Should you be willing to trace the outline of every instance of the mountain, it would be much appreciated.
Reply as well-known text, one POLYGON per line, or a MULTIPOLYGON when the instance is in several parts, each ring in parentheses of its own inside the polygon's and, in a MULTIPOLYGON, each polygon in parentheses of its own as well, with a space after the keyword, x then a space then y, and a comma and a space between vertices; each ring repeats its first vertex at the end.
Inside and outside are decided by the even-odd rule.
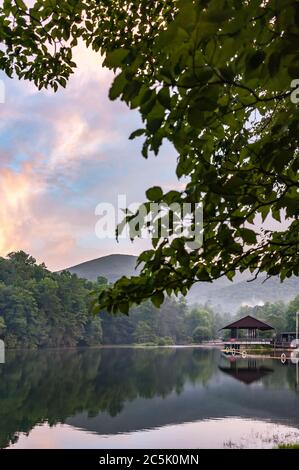
MULTIPOLYGON (((273 277, 265 281, 265 277, 260 277, 252 282, 248 282, 250 276, 247 272, 236 276, 235 280, 232 282, 226 278, 222 278, 212 283, 199 283, 194 285, 187 296, 188 302, 192 304, 196 303, 201 304, 208 302, 214 307, 220 310, 235 313, 241 305, 253 305, 262 304, 267 301, 272 302, 282 300, 286 302, 292 299, 299 294, 299 277, 293 277, 281 283, 278 277, 273 277)), ((135 268, 137 256, 119 254, 115 254, 85 262, 67 269, 69 271, 89 280, 95 280, 99 276, 103 276, 107 278, 109 282, 114 282, 122 276, 132 276, 139 273, 135 268)))
POLYGON ((299 294, 299 278, 295 276, 281 283, 278 277, 272 277, 266 280, 264 276, 260 276, 258 279, 249 282, 249 275, 248 278, 238 281, 231 282, 226 279, 218 280, 210 284, 206 283, 195 284, 191 289, 187 297, 190 303, 203 303, 208 302, 213 306, 225 311, 235 313, 241 305, 251 305, 249 306, 261 305, 266 302, 275 302, 279 300, 287 302, 291 300, 299 294))
POLYGON ((114 282, 122 276, 130 276, 137 275, 139 271, 135 269, 137 257, 136 256, 120 254, 113 254, 92 260, 67 268, 66 270, 72 273, 76 274, 80 277, 85 278, 92 281, 96 280, 98 276, 103 276, 107 278, 109 282, 114 282))

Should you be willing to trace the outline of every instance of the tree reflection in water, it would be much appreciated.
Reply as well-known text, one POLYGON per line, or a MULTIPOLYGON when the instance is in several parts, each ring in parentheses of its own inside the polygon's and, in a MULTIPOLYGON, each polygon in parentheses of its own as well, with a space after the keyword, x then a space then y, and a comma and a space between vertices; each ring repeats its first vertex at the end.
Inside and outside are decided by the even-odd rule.
POLYGON ((86 428, 96 420, 94 432, 107 433, 106 422, 109 417, 112 432, 123 432, 118 420, 119 416, 123 416, 123 421, 127 419, 126 428, 135 430, 138 426, 147 427, 227 416, 241 415, 247 417, 258 416, 262 418, 273 415, 273 419, 298 418, 292 409, 286 405, 286 393, 296 394, 296 401, 292 404, 299 410, 299 394, 295 393, 295 368, 277 363, 249 364, 238 367, 238 377, 258 373, 256 380, 264 386, 252 390, 249 396, 245 390, 255 386, 254 380, 242 380, 239 384, 234 378, 236 372, 234 366, 219 364, 219 351, 189 348, 134 349, 114 349, 54 350, 28 352, 18 351, 8 351, 5 364, 0 365, 0 447, 5 447, 16 440, 19 432, 29 433, 35 426, 46 422, 52 425, 79 420, 77 425, 86 428), (266 389, 276 389, 280 392, 270 403, 265 393, 266 389), (141 409, 146 408, 147 416, 140 416, 140 399, 143 404, 141 409), (84 416, 85 425, 81 425, 80 416, 84 416), (280 400, 284 403, 281 407, 280 400))

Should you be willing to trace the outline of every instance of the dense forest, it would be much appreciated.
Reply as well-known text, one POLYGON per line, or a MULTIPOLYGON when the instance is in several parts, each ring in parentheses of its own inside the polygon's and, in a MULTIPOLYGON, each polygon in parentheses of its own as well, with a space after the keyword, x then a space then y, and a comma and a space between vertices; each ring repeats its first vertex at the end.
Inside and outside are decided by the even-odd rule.
POLYGON ((102 344, 129 344, 136 343, 167 344, 192 342, 194 332, 197 339, 207 339, 216 335, 218 329, 221 325, 221 319, 207 306, 189 310, 184 300, 169 299, 159 310, 149 301, 131 310, 129 316, 119 315, 114 316, 104 312, 96 315, 90 314, 90 293, 105 283, 105 279, 100 277, 94 282, 88 281, 68 272, 54 273, 47 270, 44 264, 38 265, 33 257, 21 251, 9 254, 6 258, 0 258, 0 335, 5 341, 6 347, 11 348, 23 347, 28 348, 57 347, 91 346, 102 344))
POLYGON ((238 318, 242 317, 246 315, 251 315, 264 321, 268 323, 274 327, 278 333, 282 331, 295 331, 296 313, 299 309, 299 295, 287 304, 281 301, 276 302, 272 303, 268 302, 263 305, 259 305, 252 307, 244 306, 240 308, 238 314, 238 318))
POLYGON ((90 313, 90 293, 107 282, 101 276, 94 282, 88 281, 68 272, 54 273, 47 270, 44 264, 37 264, 35 258, 21 251, 9 254, 7 258, 0 258, 0 337, 4 339, 7 348, 31 348, 93 346, 103 344, 153 344, 158 345, 196 343, 218 337, 222 334, 219 329, 227 323, 248 314, 255 316, 271 324, 278 331, 295 329, 295 313, 299 308, 299 295, 288 304, 282 302, 266 303, 262 306, 248 307, 241 307, 236 315, 215 312, 209 304, 188 306, 184 299, 167 299, 159 310, 149 301, 130 310, 130 315, 112 315, 105 312, 95 315, 90 313))
POLYGON ((88 310, 88 294, 93 287, 92 283, 80 279, 76 276, 66 272, 59 274, 49 272, 43 264, 38 265, 35 259, 23 252, 10 253, 6 259, 0 257, 0 334, 5 341, 6 347, 12 348, 17 347, 49 347, 87 345, 97 344, 102 336, 101 323, 99 317, 92 317, 88 310))

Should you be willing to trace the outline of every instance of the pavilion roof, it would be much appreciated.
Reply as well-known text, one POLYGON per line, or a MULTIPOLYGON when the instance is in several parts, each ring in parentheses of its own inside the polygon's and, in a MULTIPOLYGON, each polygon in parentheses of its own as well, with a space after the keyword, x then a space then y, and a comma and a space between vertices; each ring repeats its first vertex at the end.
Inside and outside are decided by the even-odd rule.
POLYGON ((248 315, 222 328, 223 329, 258 329, 264 331, 271 330, 275 329, 272 326, 253 317, 249 315, 248 315))

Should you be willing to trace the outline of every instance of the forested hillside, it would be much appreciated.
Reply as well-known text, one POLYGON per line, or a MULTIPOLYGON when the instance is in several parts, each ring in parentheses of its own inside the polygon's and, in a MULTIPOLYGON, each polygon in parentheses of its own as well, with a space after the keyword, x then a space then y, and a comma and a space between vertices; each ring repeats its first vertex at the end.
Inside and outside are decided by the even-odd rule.
POLYGON ((93 287, 93 284, 67 272, 56 274, 47 270, 44 265, 37 265, 35 259, 23 252, 9 254, 7 259, 0 258, 0 334, 4 339, 7 347, 51 347, 85 345, 97 344, 102 338, 101 323, 99 317, 88 315, 88 294, 93 287))
POLYGON ((17 252, 0 259, 0 337, 4 339, 7 348, 31 348, 93 346, 104 344, 151 344, 158 345, 196 343, 221 336, 226 333, 220 330, 223 326, 235 318, 250 314, 271 324, 278 331, 295 329, 295 313, 299 308, 299 295, 288 304, 280 301, 253 307, 241 307, 234 316, 229 312, 221 312, 207 303, 188 306, 184 298, 179 299, 173 298, 167 299, 158 310, 150 300, 130 310, 129 315, 118 314, 113 315, 103 311, 95 315, 90 312, 90 293, 101 284, 104 288, 107 280, 101 276, 94 282, 88 281, 66 271, 61 273, 51 273, 43 264, 38 265, 35 259, 23 252, 17 252))
POLYGON ((105 344, 128 344, 137 343, 166 344, 191 342, 197 327, 197 340, 208 339, 216 335, 218 329, 221 325, 221 318, 207 306, 189 310, 185 302, 169 299, 159 310, 149 301, 131 310, 129 316, 119 315, 115 316, 102 312, 96 315, 90 314, 90 292, 106 282, 103 277, 98 277, 97 281, 92 282, 65 271, 61 273, 51 273, 43 264, 38 265, 33 257, 23 252, 17 252, 0 259, 0 335, 9 349, 21 347, 30 348, 87 346, 105 344))

